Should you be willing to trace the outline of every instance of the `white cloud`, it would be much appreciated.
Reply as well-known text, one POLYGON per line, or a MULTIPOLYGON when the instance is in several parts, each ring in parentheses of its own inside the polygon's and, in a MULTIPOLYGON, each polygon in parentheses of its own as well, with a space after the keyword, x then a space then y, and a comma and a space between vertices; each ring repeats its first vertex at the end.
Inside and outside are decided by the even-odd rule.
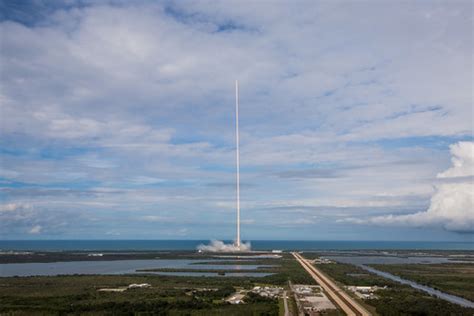
POLYGON ((271 113, 270 121, 259 126, 262 131, 274 129, 286 133, 297 124, 313 127, 316 122, 320 130, 336 133, 349 132, 352 139, 422 135, 453 135, 470 131, 469 110, 470 90, 468 65, 471 61, 469 32, 464 31, 470 24, 469 16, 461 6, 440 8, 432 19, 424 19, 425 12, 433 5, 406 5, 398 7, 335 4, 331 5, 305 2, 291 6, 254 4, 247 6, 198 2, 189 5, 172 4, 167 7, 158 5, 89 6, 72 10, 58 10, 43 27, 28 27, 12 22, 1 23, 4 53, 5 114, 10 118, 1 129, 16 130, 21 122, 29 124, 29 131, 41 131, 40 125, 47 118, 46 136, 63 138, 92 137, 117 130, 110 120, 118 118, 132 125, 132 117, 144 122, 147 118, 129 115, 139 106, 149 116, 162 124, 172 111, 183 116, 172 120, 183 123, 192 122, 194 127, 205 128, 210 124, 226 134, 223 122, 215 119, 227 111, 224 104, 230 103, 232 81, 236 76, 242 79, 243 101, 253 105, 245 110, 257 120, 263 120, 271 113), (208 116, 199 121, 192 121, 187 104, 206 104, 198 109, 217 113, 216 117, 208 116), (411 113, 418 107, 428 108, 437 104, 443 109, 437 112, 411 113), (357 35, 357 40, 347 41, 331 32, 357 35), (234 31, 217 32, 228 24, 234 24, 234 31), (293 17, 290 12, 304 12, 306 17, 293 17), (56 116, 41 116, 53 109, 58 112, 56 116), (417 28, 400 27, 401 20, 417 28), (255 13, 261 10, 265 11, 266 19, 255 13), (358 15, 366 17, 363 24, 358 15), (407 48, 400 52, 400 44, 407 48), (403 119, 395 117, 403 112, 403 119), (320 97, 329 92, 330 97, 320 97))
POLYGON ((437 175, 438 178, 450 178, 465 177, 474 176, 474 143, 470 142, 460 142, 451 146, 450 146, 452 157, 452 164, 453 166, 449 169, 437 175))
POLYGON ((42 226, 38 225, 36 225, 32 227, 28 232, 30 234, 40 234, 42 230, 42 226))
POLYGON ((437 226, 449 231, 474 233, 474 181, 472 177, 474 176, 474 142, 460 142, 451 146, 452 162, 453 166, 449 169, 443 172, 438 174, 437 178, 449 178, 455 180, 450 183, 442 183, 437 186, 436 191, 432 197, 430 205, 427 211, 404 215, 387 215, 369 218, 370 219, 358 219, 350 218, 344 221, 347 221, 362 224, 389 225, 396 225, 422 227, 427 226, 437 226), (457 181, 456 178, 462 178, 457 181))
POLYGON ((153 215, 145 215, 147 216, 142 216, 138 219, 148 222, 162 222, 166 223, 167 222, 171 222, 176 221, 176 219, 169 217, 153 215))
POLYGON ((145 185, 156 184, 164 182, 165 180, 157 178, 146 176, 137 176, 130 179, 131 183, 138 185, 145 185))
MULTIPOLYGON (((201 229, 200 239, 208 233, 208 226, 194 228, 191 223, 214 218, 219 224, 233 221, 234 185, 210 186, 206 183, 234 183, 233 79, 241 79, 241 147, 242 183, 242 202, 248 215, 262 209, 254 223, 277 221, 267 207, 270 201, 277 207, 289 206, 344 208, 340 214, 376 214, 387 214, 398 207, 404 210, 425 209, 432 194, 432 176, 447 165, 447 155, 441 150, 446 140, 439 137, 465 138, 472 130, 472 44, 470 4, 466 2, 449 3, 417 2, 389 4, 375 1, 350 3, 303 1, 288 3, 194 1, 185 4, 178 2, 120 2, 109 1, 98 5, 92 2, 85 6, 55 6, 36 23, 0 22, 2 41, 0 111, 1 154, 0 189, 9 205, 26 200, 44 209, 13 212, 25 219, 18 221, 7 215, 0 223, 3 232, 21 231, 40 223, 45 232, 63 232, 57 217, 67 211, 103 219, 103 224, 88 225, 87 221, 68 221, 82 232, 113 230, 99 226, 121 220, 121 216, 137 219, 147 215, 186 219, 192 234, 201 229), (383 145, 388 138, 431 136, 436 140, 435 148, 420 141, 383 145)), ((143 232, 147 222, 143 219, 133 221, 135 231, 128 236, 143 232)), ((441 184, 451 184, 452 173, 438 179, 441 184)), ((169 235, 179 231, 172 227, 169 235)))
POLYGON ((0 205, 0 212, 13 212, 18 210, 29 209, 31 206, 29 204, 21 203, 8 203, 0 205))

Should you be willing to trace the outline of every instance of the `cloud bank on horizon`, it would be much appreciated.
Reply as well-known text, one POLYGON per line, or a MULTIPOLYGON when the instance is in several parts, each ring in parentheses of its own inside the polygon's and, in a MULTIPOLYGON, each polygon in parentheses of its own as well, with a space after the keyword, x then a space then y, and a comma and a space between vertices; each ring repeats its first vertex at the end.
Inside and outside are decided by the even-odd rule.
POLYGON ((234 236, 235 189, 233 80, 240 81, 242 234, 244 239, 351 239, 472 240, 472 224, 472 213, 465 210, 472 202, 472 177, 468 164, 473 135, 472 82, 472 1, 441 2, 425 1, 382 3, 378 1, 350 2, 307 1, 242 3, 238 1, 101 1, 4 1, 0 21, 0 238, 69 238, 202 239, 231 240, 234 236), (449 145, 455 161, 451 167, 449 145), (356 225, 346 219, 354 219, 364 224, 356 225))
POLYGON ((474 142, 460 142, 450 146, 452 156, 452 167, 436 176, 441 180, 437 186, 436 191, 431 199, 430 206, 426 211, 405 215, 388 215, 372 217, 368 219, 357 219, 353 218, 347 219, 347 221, 360 224, 391 225, 406 225, 418 227, 429 226, 439 226, 444 228, 445 230, 464 233, 474 233, 474 142))

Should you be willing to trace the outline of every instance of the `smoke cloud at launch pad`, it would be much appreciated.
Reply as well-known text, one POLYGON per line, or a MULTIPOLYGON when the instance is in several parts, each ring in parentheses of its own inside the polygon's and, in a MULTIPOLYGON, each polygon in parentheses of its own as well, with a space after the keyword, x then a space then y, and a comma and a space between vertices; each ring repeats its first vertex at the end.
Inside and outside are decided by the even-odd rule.
POLYGON ((251 250, 251 246, 250 242, 245 243, 241 243, 239 248, 235 243, 227 244, 226 244, 222 241, 216 240, 212 240, 209 245, 200 244, 197 248, 199 250, 205 252, 242 252, 249 251, 251 250))

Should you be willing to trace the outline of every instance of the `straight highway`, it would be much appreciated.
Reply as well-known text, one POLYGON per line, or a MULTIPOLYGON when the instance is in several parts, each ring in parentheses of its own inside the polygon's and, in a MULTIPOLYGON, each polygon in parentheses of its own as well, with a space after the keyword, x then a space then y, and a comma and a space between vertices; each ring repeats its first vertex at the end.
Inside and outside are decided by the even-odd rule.
POLYGON ((303 267, 324 290, 333 301, 336 304, 349 316, 370 316, 371 314, 362 306, 346 293, 341 289, 331 280, 326 276, 306 259, 299 254, 295 252, 291 253, 296 259, 303 267))

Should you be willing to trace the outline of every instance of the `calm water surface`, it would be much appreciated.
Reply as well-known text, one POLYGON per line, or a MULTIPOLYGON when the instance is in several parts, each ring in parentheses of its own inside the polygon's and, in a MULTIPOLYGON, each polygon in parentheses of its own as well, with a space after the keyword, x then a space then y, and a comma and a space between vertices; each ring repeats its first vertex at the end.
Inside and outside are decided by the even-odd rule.
POLYGON ((358 265, 363 264, 431 264, 446 263, 461 262, 444 257, 430 257, 426 256, 414 257, 407 257, 385 256, 324 256, 324 258, 339 262, 358 265))
MULTIPOLYGON (((82 261, 64 262, 42 263, 22 263, 0 264, 0 277, 23 276, 41 275, 44 276, 65 275, 78 274, 128 274, 143 273, 135 270, 148 269, 164 268, 187 269, 222 269, 240 271, 269 267, 268 265, 220 265, 218 260, 207 259, 206 261, 215 261, 217 264, 209 265, 205 265, 195 264, 203 260, 192 260, 178 259, 174 260, 156 259, 150 260, 126 260, 104 261, 82 261)), ((206 272, 208 273, 198 272, 153 272, 153 274, 190 276, 198 275, 216 275, 216 273, 206 272)), ((246 272, 226 273, 229 276, 262 276, 269 275, 268 273, 246 272)))
POLYGON ((246 276, 253 277, 264 277, 272 274, 272 273, 250 272, 241 272, 237 273, 231 272, 226 272, 225 275, 220 275, 216 273, 206 272, 152 272, 151 274, 163 275, 180 276, 201 277, 248 277, 246 276))

